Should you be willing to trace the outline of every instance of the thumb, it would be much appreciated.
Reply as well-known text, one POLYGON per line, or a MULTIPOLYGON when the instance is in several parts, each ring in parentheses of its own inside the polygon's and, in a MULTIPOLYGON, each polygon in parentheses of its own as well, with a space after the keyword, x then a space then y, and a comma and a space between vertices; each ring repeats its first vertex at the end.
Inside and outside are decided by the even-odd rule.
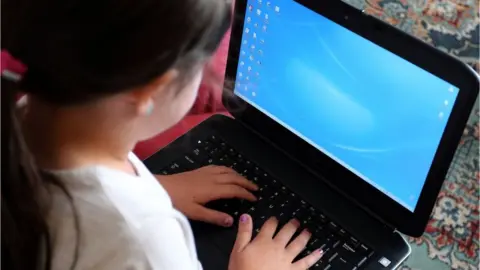
POLYGON ((199 204, 194 207, 192 207, 190 216, 188 215, 191 219, 205 222, 218 225, 219 226, 225 227, 229 227, 233 225, 233 218, 229 215, 225 213, 211 209, 208 208, 202 205, 199 205, 199 204))
POLYGON ((242 214, 239 220, 239 226, 236 240, 234 245, 233 250, 238 252, 241 251, 251 242, 253 226, 251 217, 247 214, 242 214))

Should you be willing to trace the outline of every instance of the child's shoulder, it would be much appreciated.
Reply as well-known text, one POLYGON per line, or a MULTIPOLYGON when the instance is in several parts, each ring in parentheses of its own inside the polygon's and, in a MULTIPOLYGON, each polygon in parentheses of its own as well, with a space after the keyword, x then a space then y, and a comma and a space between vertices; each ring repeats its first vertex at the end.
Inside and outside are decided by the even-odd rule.
POLYGON ((155 217, 159 223, 166 221, 174 212, 169 196, 163 193, 163 188, 153 179, 132 176, 102 167, 93 167, 55 173, 60 181, 64 183, 72 199, 73 206, 68 198, 61 189, 52 188, 52 206, 49 216, 49 223, 54 241, 54 250, 59 253, 54 256, 54 262, 58 267, 52 269, 66 269, 72 258, 69 254, 74 254, 76 230, 74 210, 77 216, 79 223, 81 241, 78 269, 119 269, 125 265, 132 263, 136 265, 133 269, 149 269, 144 249, 140 239, 144 237, 139 235, 134 228, 142 225, 150 217, 155 217), (154 195, 157 200, 151 200, 154 195))

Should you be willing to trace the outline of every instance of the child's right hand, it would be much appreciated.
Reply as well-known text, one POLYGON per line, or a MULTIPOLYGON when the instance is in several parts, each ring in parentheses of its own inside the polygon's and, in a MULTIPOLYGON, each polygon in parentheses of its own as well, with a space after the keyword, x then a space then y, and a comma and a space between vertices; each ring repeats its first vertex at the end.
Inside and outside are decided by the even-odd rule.
POLYGON ((267 220, 256 237, 252 240, 252 234, 253 226, 251 217, 245 213, 240 219, 238 232, 236 241, 231 254, 229 265, 229 270, 306 270, 317 262, 323 256, 323 251, 319 250, 314 251, 309 255, 293 263, 293 260, 300 254, 307 244, 311 236, 308 231, 304 231, 297 237, 290 242, 291 239, 297 230, 299 225, 298 221, 293 220, 288 223, 274 236, 279 222, 274 217, 267 220))

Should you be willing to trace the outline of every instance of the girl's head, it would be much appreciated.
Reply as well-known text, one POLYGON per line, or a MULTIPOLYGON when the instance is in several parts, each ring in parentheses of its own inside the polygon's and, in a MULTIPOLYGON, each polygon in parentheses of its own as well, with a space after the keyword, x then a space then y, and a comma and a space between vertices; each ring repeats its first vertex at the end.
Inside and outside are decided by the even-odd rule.
POLYGON ((2 96, 10 100, 11 124, 17 132, 9 137, 8 152, 10 156, 7 178, 2 180, 2 264, 13 264, 18 269, 31 269, 41 258, 36 260, 43 243, 47 243, 47 267, 48 263, 48 230, 39 202, 39 188, 45 180, 34 166, 35 162, 27 156, 28 150, 19 131, 15 109, 15 99, 17 91, 28 94, 33 103, 59 113, 71 113, 77 111, 90 112, 100 118, 108 117, 111 123, 128 125, 134 132, 129 135, 138 140, 144 139, 164 130, 179 121, 190 108, 195 98, 202 74, 204 64, 216 48, 230 24, 230 5, 224 0, 54 0, 41 1, 23 0, 3 0, 2 5, 2 47, 29 68, 19 83, 2 80, 2 96))
MULTIPOLYGON (((188 0, 139 0, 66 1, 56 0, 42 1, 20 0, 2 2, 5 19, 2 45, 15 57, 28 66, 28 71, 19 87, 23 91, 38 99, 60 107, 99 103, 115 96, 122 96, 125 102, 130 102, 130 108, 140 114, 150 113, 157 119, 161 117, 176 122, 190 107, 195 95, 204 62, 213 53, 229 24, 229 8, 225 0, 204 0, 200 1, 188 0)), ((150 136, 166 127, 154 126, 150 120, 142 137, 150 136)))

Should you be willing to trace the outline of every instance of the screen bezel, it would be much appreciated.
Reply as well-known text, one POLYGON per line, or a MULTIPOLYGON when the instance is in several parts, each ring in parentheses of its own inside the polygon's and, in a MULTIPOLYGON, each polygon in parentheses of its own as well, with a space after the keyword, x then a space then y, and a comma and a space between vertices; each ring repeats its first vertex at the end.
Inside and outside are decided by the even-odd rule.
POLYGON ((235 118, 261 134, 274 144, 280 147, 325 181, 349 197, 390 226, 405 234, 416 237, 423 233, 457 147, 463 131, 478 93, 479 78, 473 69, 453 57, 434 48, 418 39, 403 32, 341 1, 333 0, 297 0, 297 2, 338 24, 363 37, 454 85, 460 89, 445 130, 436 153, 414 212, 410 211, 333 160, 240 98, 234 95, 232 84, 235 80, 241 43, 247 0, 236 0, 225 78, 225 92, 223 96, 224 105, 235 118))

